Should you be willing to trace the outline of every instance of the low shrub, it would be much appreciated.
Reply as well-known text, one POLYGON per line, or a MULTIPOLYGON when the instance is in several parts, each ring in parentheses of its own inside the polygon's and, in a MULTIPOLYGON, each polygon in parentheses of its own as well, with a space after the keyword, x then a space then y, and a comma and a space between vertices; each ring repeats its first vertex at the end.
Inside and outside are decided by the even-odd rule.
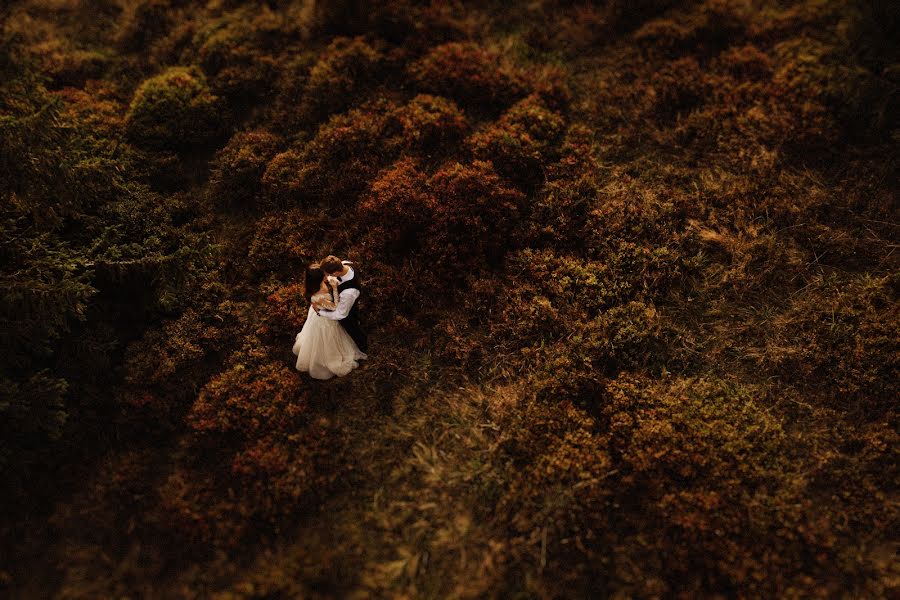
POLYGON ((268 51, 274 40, 279 40, 281 20, 265 5, 251 11, 239 9, 213 22, 207 27, 194 34, 192 42, 199 64, 207 76, 214 92, 234 102, 247 102, 267 92, 275 79, 277 67, 276 60, 268 51))
POLYGON ((665 126, 669 125, 701 106, 708 98, 712 85, 704 71, 693 57, 687 57, 670 62, 654 73, 651 82, 655 95, 653 112, 656 118, 661 125, 665 126))
POLYGON ((113 86, 106 82, 99 80, 89 80, 82 88, 68 87, 58 91, 56 95, 62 98, 65 104, 63 110, 67 117, 74 122, 79 122, 99 136, 112 137, 122 130, 124 109, 113 86))
POLYGON ((172 470, 158 488, 159 502, 149 515, 149 520, 174 547, 189 551, 193 555, 219 547, 236 548, 247 534, 250 523, 248 519, 240 518, 241 511, 240 500, 219 488, 211 472, 180 466, 172 470))
POLYGON ((302 429, 307 417, 307 400, 304 383, 288 365, 280 363, 267 363, 250 366, 239 362, 229 369, 210 380, 200 392, 186 419, 192 430, 200 434, 220 435, 233 434, 245 440, 255 440, 260 434, 273 433, 288 434, 302 429))
POLYGON ((402 261, 405 255, 416 252, 420 248, 431 225, 438 200, 430 190, 427 176, 419 170, 413 159, 405 158, 384 170, 372 184, 370 190, 358 207, 360 222, 367 228, 371 227, 368 236, 372 243, 384 251, 379 256, 388 262, 402 261))
POLYGON ((388 115, 396 107, 390 102, 376 102, 332 117, 320 127, 311 141, 275 156, 269 164, 263 177, 263 183, 270 201, 278 205, 317 204, 336 208, 351 205, 365 189, 380 167, 392 158, 394 150, 383 142, 388 115))
POLYGON ((279 64, 273 86, 274 103, 271 107, 271 122, 277 124, 278 130, 287 137, 292 133, 309 126, 309 116, 304 114, 303 105, 305 92, 311 70, 318 60, 318 55, 312 51, 306 51, 283 59, 279 64))
POLYGON ((308 314, 309 307, 304 294, 304 286, 302 282, 280 287, 266 297, 268 316, 267 321, 256 330, 258 334, 263 335, 272 332, 280 333, 286 331, 300 332, 308 314))
POLYGON ((716 59, 717 64, 739 80, 763 81, 771 77, 773 66, 772 61, 768 55, 753 44, 748 44, 741 46, 734 46, 721 53, 716 59))
POLYGON ((475 161, 471 164, 449 163, 440 168, 429 180, 429 185, 437 200, 426 249, 440 270, 460 276, 472 268, 481 269, 487 266, 497 266, 505 253, 517 245, 518 230, 525 201, 525 195, 504 183, 489 162, 475 161))
POLYGON ((361 37, 350 38, 339 37, 334 39, 310 70, 306 83, 302 104, 304 110, 312 120, 319 120, 331 114, 345 111, 351 103, 362 98, 366 89, 377 82, 379 67, 383 59, 381 51, 369 44, 361 37))
MULTIPOLYGON (((759 398, 757 389, 715 379, 676 379, 654 383, 642 377, 623 376, 598 382, 592 418, 569 403, 528 402, 521 410, 507 412, 500 423, 502 433, 497 446, 516 474, 500 498, 496 513, 503 515, 511 530, 510 551, 525 564, 543 562, 545 574, 538 587, 566 578, 569 591, 608 585, 633 595, 704 595, 725 590, 764 596, 787 590, 841 590, 848 578, 862 577, 870 558, 838 557, 834 545, 852 527, 843 516, 848 513, 819 506, 819 489, 807 478, 809 466, 821 458, 810 440, 790 432, 759 398)), ((883 430, 868 436, 864 452, 877 454, 883 430)), ((841 504, 852 501, 854 485, 872 486, 855 476, 847 489, 841 504)))
POLYGON ((303 154, 297 149, 292 148, 275 155, 267 164, 261 180, 266 202, 271 205, 284 206, 296 205, 301 202, 300 191, 301 189, 298 174, 304 163, 303 154))
POLYGON ((188 457, 162 486, 159 510, 163 528, 180 539, 199 544, 211 544, 216 547, 234 547, 250 532, 258 533, 260 524, 274 525, 295 512, 297 506, 321 480, 316 478, 313 466, 316 433, 308 422, 308 400, 306 386, 289 365, 270 361, 257 347, 258 341, 248 338, 244 349, 232 356, 230 368, 211 379, 202 389, 185 420, 195 435, 186 441, 188 457))
POLYGON ((569 402, 547 403, 524 400, 519 408, 500 418, 501 433, 496 443, 504 462, 511 465, 510 474, 494 510, 508 532, 508 556, 519 565, 539 566, 547 574, 534 583, 532 591, 552 596, 551 586, 558 590, 563 585, 569 595, 589 597, 608 583, 610 573, 609 560, 598 546, 607 538, 603 521, 611 503, 608 477, 615 472, 614 458, 610 455, 606 439, 597 433, 593 418, 569 402))
POLYGON ((529 282, 556 307, 565 311, 573 311, 573 316, 580 311, 582 316, 594 317, 601 311, 633 298, 640 290, 636 284, 637 276, 626 267, 633 266, 588 260, 580 257, 558 255, 549 250, 538 251, 525 249, 510 257, 507 262, 518 273, 520 278, 529 282))
POLYGON ((479 160, 490 160, 501 174, 525 186, 532 186, 544 180, 544 165, 555 161, 557 144, 564 131, 564 121, 561 115, 548 109, 537 95, 531 95, 513 105, 496 123, 484 130, 476 133, 467 140, 467 144, 473 155, 479 160))
POLYGON ((231 206, 244 206, 252 202, 262 188, 262 177, 269 163, 277 152, 281 143, 278 137, 264 130, 238 132, 234 135, 224 147, 218 151, 210 164, 210 173, 209 180, 218 201, 231 206))
POLYGON ((749 25, 749 16, 740 3, 729 2, 725 0, 707 0, 695 10, 645 22, 634 34, 634 38, 645 53, 652 55, 663 55, 672 58, 689 54, 697 56, 714 56, 729 46, 743 40, 749 25))
POLYGON ((471 18, 467 17, 463 6, 456 0, 451 2, 430 0, 424 3, 413 0, 377 0, 369 2, 336 2, 316 7, 315 29, 324 33, 343 35, 362 34, 375 35, 393 44, 408 49, 421 50, 435 43, 445 42, 466 37, 473 29, 471 18))
POLYGON ((595 205, 602 185, 600 176, 601 166, 596 156, 597 152, 593 131, 583 125, 574 125, 565 133, 558 152, 558 161, 544 165, 545 183, 536 193, 529 219, 529 235, 534 245, 550 244, 559 250, 585 251, 584 239, 587 232, 592 231, 588 225, 588 214, 595 205))
POLYGON ((129 345, 125 354, 125 382, 135 387, 158 390, 173 398, 193 392, 198 382, 187 371, 195 370, 205 356, 219 348, 227 334, 212 323, 205 322, 195 310, 189 309, 177 319, 168 322, 157 330, 153 330, 139 340, 129 345))
POLYGON ((121 49, 128 52, 136 52, 150 45, 153 41, 162 38, 170 29, 174 23, 172 11, 173 5, 172 0, 143 0, 128 5, 128 9, 121 21, 121 25, 116 33, 116 42, 121 49))
POLYGON ((223 132, 224 124, 220 99, 211 92, 202 73, 196 68, 172 67, 160 74, 144 81, 137 89, 131 102, 126 118, 126 133, 129 139, 138 146, 155 150, 167 150, 186 151, 197 146, 205 146, 220 138, 223 132))
POLYGON ((468 127, 466 119, 454 102, 445 98, 424 94, 420 94, 391 113, 389 127, 395 127, 398 131, 397 135, 404 151, 427 156, 437 153, 445 153, 462 138, 468 127))
POLYGON ((380 3, 372 12, 370 19, 374 28, 384 39, 414 50, 420 50, 436 43, 444 43, 466 38, 474 28, 471 17, 467 16, 463 6, 457 1, 448 2, 440 1, 419 2, 407 0, 388 0, 380 3))
POLYGON ((280 281, 301 277, 305 263, 311 260, 315 248, 324 242, 330 245, 334 240, 333 226, 326 218, 308 215, 301 209, 296 208, 265 215, 258 220, 248 247, 242 249, 244 253, 235 259, 240 269, 251 279, 273 277, 280 281))
POLYGON ((620 172, 614 172, 606 185, 599 187, 595 201, 586 218, 586 226, 583 234, 585 245, 593 255, 599 257, 609 252, 615 252, 622 243, 635 243, 649 248, 678 247, 685 219, 680 208, 666 195, 664 187, 641 181, 620 172))
POLYGON ((601 401, 600 390, 605 380, 621 371, 632 371, 655 365, 662 361, 662 334, 659 314, 653 306, 639 301, 634 301, 611 308, 590 320, 573 323, 569 326, 566 342, 557 344, 539 353, 530 352, 544 358, 534 376, 534 388, 539 399, 548 402, 570 401, 594 411, 601 401))
POLYGON ((473 106, 494 111, 502 109, 524 94, 524 85, 520 76, 502 64, 498 55, 476 44, 467 42, 453 42, 434 47, 427 55, 408 66, 408 73, 418 88, 425 92, 450 97, 463 106, 473 106))

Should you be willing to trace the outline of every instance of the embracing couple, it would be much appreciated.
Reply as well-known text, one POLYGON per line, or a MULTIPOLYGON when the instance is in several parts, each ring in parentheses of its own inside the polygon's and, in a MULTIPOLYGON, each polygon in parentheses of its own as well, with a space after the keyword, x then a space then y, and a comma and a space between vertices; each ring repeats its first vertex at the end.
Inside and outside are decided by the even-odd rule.
POLYGON ((343 261, 332 255, 319 262, 310 264, 307 268, 305 276, 304 294, 310 305, 306 321, 300 333, 296 336, 292 351, 297 356, 296 369, 316 379, 328 379, 334 376, 344 376, 358 366, 358 361, 366 358, 367 342, 365 333, 360 326, 356 302, 361 292, 360 278, 350 261, 343 261))

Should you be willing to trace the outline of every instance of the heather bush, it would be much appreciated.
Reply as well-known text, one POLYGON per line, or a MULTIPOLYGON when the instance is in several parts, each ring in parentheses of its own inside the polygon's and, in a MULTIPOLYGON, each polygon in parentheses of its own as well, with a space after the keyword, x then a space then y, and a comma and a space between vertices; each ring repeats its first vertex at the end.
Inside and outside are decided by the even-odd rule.
POLYGON ((635 40, 646 53, 663 54, 674 58, 689 53, 701 56, 713 56, 729 46, 741 41, 748 24, 748 18, 740 4, 724 0, 708 0, 699 6, 697 12, 652 20, 644 23, 633 35, 635 40))
POLYGON ((303 199, 300 194, 300 183, 298 179, 298 174, 304 163, 302 153, 296 149, 292 148, 274 155, 265 168, 261 181, 266 202, 276 206, 284 206, 297 205, 303 199))
POLYGON ((618 32, 630 32, 642 23, 663 13, 677 3, 672 0, 639 0, 632 2, 625 0, 612 0, 605 5, 606 19, 612 29, 618 32))
POLYGON ((724 51, 715 58, 718 65, 739 80, 764 81, 772 75, 773 64, 768 55, 753 44, 747 44, 742 46, 733 46, 724 51))
POLYGON ((397 135, 405 151, 427 156, 440 152, 445 152, 462 138, 468 127, 467 120, 453 101, 440 97, 421 94, 416 96, 406 104, 393 111, 389 118, 388 127, 395 127, 398 131, 397 135))
POLYGON ((831 72, 823 67, 830 49, 827 45, 804 39, 796 39, 776 45, 774 50, 778 66, 773 73, 772 82, 775 87, 773 95, 778 107, 768 118, 773 122, 768 132, 771 145, 782 145, 792 154, 812 156, 835 143, 838 131, 834 118, 826 105, 831 72))
POLYGON ((217 201, 227 205, 242 206, 252 202, 261 189, 261 181, 269 162, 276 154, 280 145, 280 139, 266 130, 240 132, 234 135, 224 147, 218 151, 210 164, 210 173, 209 180, 217 201))
POLYGON ((245 536, 251 524, 249 520, 241 518, 242 510, 239 499, 222 492, 213 475, 207 470, 178 467, 169 472, 158 488, 159 502, 149 514, 150 523, 155 526, 157 535, 161 535, 175 548, 195 554, 215 548, 234 548, 245 536))
POLYGON ((306 419, 307 401, 302 380, 294 376, 288 365, 275 363, 258 363, 254 361, 249 364, 239 362, 229 369, 210 380, 200 392, 187 418, 187 422, 194 431, 200 434, 237 435, 239 439, 252 440, 261 434, 268 432, 287 434, 298 429, 306 419))
POLYGON ((713 88, 708 76, 700 67, 699 63, 693 57, 679 59, 667 64, 653 75, 651 82, 655 94, 654 103, 654 115, 661 125, 669 125, 701 106, 708 98, 713 88))
POLYGON ((135 52, 147 47, 150 43, 162 37, 172 26, 174 21, 171 9, 173 5, 172 0, 141 0, 141 1, 129 4, 116 35, 118 46, 126 51, 135 52))
POLYGON ((362 223, 371 228, 368 235, 374 244, 383 249, 379 254, 382 258, 392 262, 399 262, 407 255, 419 250, 431 225, 438 200, 430 190, 427 176, 420 171, 413 159, 405 158, 384 170, 372 184, 370 190, 357 207, 362 223))
POLYGON ((689 379, 649 385, 645 378, 621 377, 597 385, 596 421, 566 402, 560 405, 528 404, 523 411, 506 416, 499 448, 516 467, 517 474, 497 505, 513 532, 512 543, 525 545, 546 527, 548 583, 562 577, 569 579, 569 589, 592 589, 601 582, 615 581, 614 586, 635 595, 664 594, 702 595, 726 589, 763 595, 786 589, 806 589, 812 574, 824 589, 838 589, 844 576, 858 576, 863 565, 852 560, 838 560, 839 572, 827 570, 834 559, 833 547, 843 526, 826 510, 818 510, 806 485, 801 458, 808 442, 789 431, 760 401, 755 390, 719 380, 689 379), (616 557, 607 556, 609 547, 616 547, 616 557), (617 518, 606 518, 611 510, 617 518))
POLYGON ((283 281, 299 276, 302 271, 304 261, 312 260, 313 248, 324 240, 334 241, 333 227, 327 220, 309 216, 300 209, 292 209, 266 215, 257 221, 253 236, 248 245, 235 260, 244 273, 251 279, 273 275, 283 281))
POLYGON ((499 56, 473 43, 452 42, 435 47, 426 55, 409 66, 408 73, 419 89, 425 92, 450 97, 461 105, 479 107, 492 111, 504 108, 523 95, 524 85, 519 75, 501 63, 499 56))
POLYGON ((309 307, 304 294, 304 283, 295 283, 276 289, 266 297, 268 313, 266 323, 256 330, 259 335, 289 331, 299 332, 302 328, 307 316, 309 307))
POLYGON ((510 553, 519 564, 539 563, 553 575, 535 584, 538 589, 549 594, 547 587, 565 585, 568 594, 590 596, 609 576, 609 561, 603 561, 604 552, 595 546, 606 536, 602 516, 609 507, 611 493, 607 480, 615 471, 605 438, 596 432, 594 421, 587 413, 567 402, 549 404, 525 400, 519 410, 504 415, 499 419, 502 429, 497 445, 500 455, 513 466, 514 473, 497 501, 496 512, 508 532, 510 553), (535 542, 541 548, 539 556, 534 555, 535 542))
POLYGON ((589 212, 595 204, 601 185, 599 177, 600 165, 596 157, 596 147, 591 130, 582 125, 573 125, 565 134, 559 152, 559 158, 556 162, 543 165, 547 180, 541 188, 537 191, 529 218, 529 235, 535 244, 547 243, 560 250, 584 251, 583 239, 590 230, 587 226, 589 212))
POLYGON ((281 206, 318 204, 337 207, 350 205, 362 193, 381 165, 391 158, 392 150, 383 144, 387 115, 395 108, 391 102, 379 102, 333 116, 321 126, 309 142, 275 156, 269 164, 263 177, 263 184, 270 201, 281 206))
POLYGON ((394 43, 401 43, 406 47, 415 50, 424 49, 431 44, 448 42, 465 38, 470 34, 473 28, 472 19, 465 14, 464 7, 457 2, 432 1, 424 3, 403 0, 382 2, 373 12, 371 19, 380 36, 394 43))
POLYGON ((116 93, 114 86, 101 80, 90 80, 81 88, 67 87, 55 93, 63 100, 64 104, 61 108, 69 121, 82 123, 85 127, 89 128, 99 137, 110 137, 121 131, 123 124, 123 115, 125 111, 116 93))
POLYGON ((534 388, 539 399, 549 402, 570 401, 595 411, 602 401, 600 390, 605 379, 624 370, 631 371, 654 366, 661 358, 661 351, 664 347, 659 314, 653 306, 635 300, 609 309, 591 320, 570 325, 566 342, 557 344, 541 353, 531 352, 543 360, 534 374, 534 388))
POLYGON ((234 101, 247 101, 267 92, 274 80, 277 66, 274 58, 266 50, 280 34, 280 19, 265 5, 261 10, 256 6, 252 11, 240 10, 231 13, 195 34, 192 41, 199 64, 208 78, 214 93, 234 101))
POLYGON ((332 2, 327 5, 317 6, 316 29, 323 32, 342 35, 363 34, 373 34, 391 43, 406 49, 421 50, 432 44, 463 38, 473 28, 459 2, 434 1, 422 2, 411 0, 377 0, 369 2, 332 2))
POLYGON ((186 419, 194 434, 189 442, 192 454, 198 454, 215 467, 201 469, 194 458, 188 458, 161 487, 160 527, 181 540, 221 547, 234 547, 247 534, 264 523, 271 525, 281 522, 321 479, 313 467, 314 454, 310 449, 316 434, 308 428, 308 401, 305 386, 288 365, 270 362, 260 353, 253 338, 248 338, 245 348, 231 358, 232 367, 212 379, 202 389, 186 419), (242 484, 235 490, 234 481, 242 484))
POLYGON ((180 420, 182 404, 190 399, 216 369, 216 361, 235 344, 240 332, 246 328, 244 321, 249 308, 246 303, 223 300, 221 283, 215 281, 198 293, 195 306, 187 309, 176 318, 165 322, 161 327, 147 332, 125 348, 123 365, 125 373, 120 401, 129 406, 130 418, 137 423, 142 419, 153 418, 156 422, 180 420))
POLYGON ((458 276, 471 267, 496 266, 507 251, 515 247, 517 231, 525 201, 524 194, 506 185, 489 162, 475 161, 467 166, 456 162, 446 164, 430 178, 429 185, 437 199, 426 247, 437 268, 449 275, 458 276))
POLYGON ((583 315, 595 316, 600 310, 609 308, 633 297, 637 291, 634 284, 635 274, 615 263, 597 262, 574 256, 560 256, 549 250, 538 251, 526 249, 510 257, 508 261, 511 267, 515 268, 522 278, 532 282, 551 303, 563 310, 583 311, 583 315))
POLYGON ((493 126, 472 135, 467 141, 468 146, 475 157, 481 160, 490 160, 501 174, 525 186, 536 184, 544 179, 543 165, 552 162, 556 157, 556 147, 564 129, 564 119, 557 113, 550 111, 534 94, 514 104, 493 126))
POLYGON ((683 215, 662 186, 641 183, 624 173, 617 173, 609 182, 597 190, 596 199, 586 217, 586 223, 583 235, 585 244, 591 254, 599 257, 608 252, 614 252, 623 244, 637 244, 648 248, 677 247, 681 237, 679 233, 683 225, 683 215))
POLYGON ((648 567, 656 563, 669 590, 725 589, 730 586, 764 595, 776 590, 809 585, 807 578, 813 572, 820 586, 833 590, 845 576, 858 573, 859 563, 836 561, 833 552, 840 517, 815 507, 815 490, 807 488, 801 465, 807 441, 788 432, 778 418, 768 413, 754 389, 714 380, 684 380, 662 388, 645 388, 641 380, 622 380, 609 384, 604 416, 610 426, 610 448, 619 458, 619 475, 611 482, 619 505, 626 508, 625 521, 636 525, 634 551, 645 556, 650 552, 658 561, 643 561, 648 567), (706 576, 697 578, 695 569, 699 567, 706 576), (760 535, 766 535, 767 544, 759 544, 760 535), (750 513, 745 509, 748 504, 756 509, 750 513), (672 539, 684 542, 670 546, 672 539))
POLYGON ((571 333, 572 319, 577 318, 578 309, 570 305, 555 303, 549 298, 541 293, 541 289, 528 281, 516 279, 504 294, 503 301, 490 306, 481 314, 491 316, 487 324, 492 347, 508 349, 512 352, 521 353, 521 363, 530 364, 547 361, 547 355, 554 351, 544 352, 546 347, 557 348, 553 344, 571 333))
POLYGON ((361 37, 350 38, 338 37, 329 45, 309 72, 303 98, 303 108, 311 118, 318 120, 331 114, 345 111, 354 102, 364 95, 365 91, 377 81, 382 55, 379 50, 368 43, 361 37))
POLYGON ((160 74, 144 81, 135 92, 126 117, 126 132, 129 139, 139 146, 157 150, 169 150, 186 151, 197 146, 205 146, 221 137, 223 130, 222 108, 219 98, 211 93, 202 73, 195 68, 172 67, 160 74))
POLYGON ((84 86, 87 81, 100 79, 109 67, 110 61, 107 55, 93 50, 78 50, 70 47, 66 44, 62 44, 57 48, 45 48, 41 57, 44 71, 50 75, 53 86, 63 88, 67 86, 84 86))
POLYGON ((309 75, 312 68, 316 63, 318 55, 314 52, 308 51, 287 57, 279 63, 273 87, 274 100, 270 119, 285 136, 302 128, 308 124, 306 117, 301 109, 309 75))

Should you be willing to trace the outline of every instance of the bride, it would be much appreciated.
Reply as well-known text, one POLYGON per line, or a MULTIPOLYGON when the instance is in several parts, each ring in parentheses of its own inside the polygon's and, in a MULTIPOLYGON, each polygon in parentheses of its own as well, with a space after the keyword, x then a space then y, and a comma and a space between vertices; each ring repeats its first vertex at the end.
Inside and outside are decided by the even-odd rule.
POLYGON ((308 372, 313 379, 328 379, 334 376, 344 376, 359 365, 357 361, 368 358, 366 354, 360 351, 356 344, 339 322, 321 317, 317 314, 317 310, 334 310, 336 306, 338 282, 336 278, 331 276, 326 278, 318 263, 313 263, 306 269, 304 293, 310 305, 307 318, 301 331, 297 334, 292 350, 297 357, 296 370, 303 372, 308 372))

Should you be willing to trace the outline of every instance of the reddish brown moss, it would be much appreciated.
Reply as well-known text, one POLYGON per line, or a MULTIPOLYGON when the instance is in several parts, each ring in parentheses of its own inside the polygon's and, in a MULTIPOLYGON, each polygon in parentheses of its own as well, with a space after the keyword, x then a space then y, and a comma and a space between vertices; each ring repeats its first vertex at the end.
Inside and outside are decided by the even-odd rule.
POLYGON ((427 55, 410 65, 408 70, 411 78, 423 91, 450 97, 463 105, 469 106, 473 105, 494 110, 508 105, 518 97, 522 95, 523 87, 519 76, 501 64, 499 56, 473 43, 452 42, 433 48, 427 55))

